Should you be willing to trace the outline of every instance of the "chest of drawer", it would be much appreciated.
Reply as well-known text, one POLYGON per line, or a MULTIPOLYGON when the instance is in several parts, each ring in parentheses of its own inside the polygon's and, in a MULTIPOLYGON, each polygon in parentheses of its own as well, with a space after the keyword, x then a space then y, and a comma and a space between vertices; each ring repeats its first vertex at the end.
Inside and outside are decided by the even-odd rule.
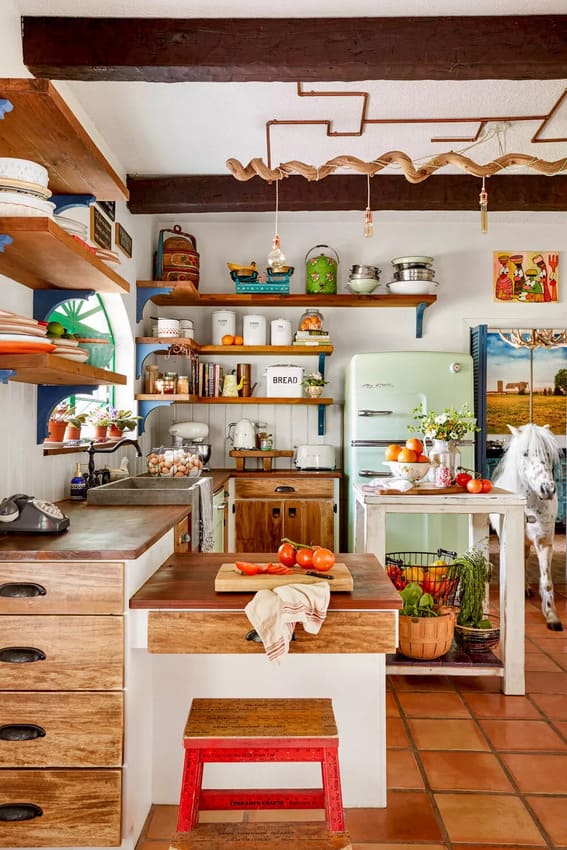
POLYGON ((120 614, 123 609, 123 563, 69 562, 0 562, 0 614, 120 614))
POLYGON ((123 709, 123 692, 3 692, 0 698, 0 768, 57 767, 120 767, 122 760, 123 709))
POLYGON ((235 479, 234 499, 265 499, 332 498, 334 494, 334 484, 333 479, 296 478, 279 478, 276 476, 259 479, 235 479))
POLYGON ((123 687, 123 618, 119 616, 5 616, 0 618, 0 690, 104 690, 119 689, 123 687))

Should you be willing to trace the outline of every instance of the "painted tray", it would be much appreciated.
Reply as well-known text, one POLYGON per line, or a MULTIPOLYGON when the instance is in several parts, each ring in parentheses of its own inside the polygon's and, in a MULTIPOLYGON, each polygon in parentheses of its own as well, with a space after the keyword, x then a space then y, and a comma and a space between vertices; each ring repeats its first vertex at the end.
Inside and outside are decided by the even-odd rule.
POLYGON ((261 589, 270 589, 287 584, 311 584, 327 580, 330 586, 331 591, 353 591, 353 577, 345 563, 336 563, 328 574, 334 576, 332 580, 325 579, 320 576, 308 576, 302 569, 289 575, 276 575, 262 574, 247 576, 237 570, 234 562, 221 564, 216 576, 214 588, 216 592, 255 592, 261 589))

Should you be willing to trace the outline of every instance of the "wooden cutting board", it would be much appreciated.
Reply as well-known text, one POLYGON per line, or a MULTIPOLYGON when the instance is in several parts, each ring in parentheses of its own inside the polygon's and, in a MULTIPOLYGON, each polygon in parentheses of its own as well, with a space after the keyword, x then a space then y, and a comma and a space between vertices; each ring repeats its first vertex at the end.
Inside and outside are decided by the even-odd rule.
MULTIPOLYGON (((216 575, 214 588, 216 592, 255 592, 262 589, 270 589, 287 584, 311 584, 326 580, 320 576, 308 576, 303 570, 287 575, 279 575, 259 574, 251 576, 246 576, 237 570, 234 562, 222 564, 216 575)), ((327 573, 334 578, 328 581, 331 591, 353 591, 353 577, 345 563, 335 563, 334 567, 327 573)))
POLYGON ((452 485, 448 487, 421 486, 408 489, 410 490, 403 491, 392 489, 385 489, 377 492, 378 495, 382 494, 403 496, 412 495, 434 495, 457 494, 466 494, 468 490, 458 485, 452 485))

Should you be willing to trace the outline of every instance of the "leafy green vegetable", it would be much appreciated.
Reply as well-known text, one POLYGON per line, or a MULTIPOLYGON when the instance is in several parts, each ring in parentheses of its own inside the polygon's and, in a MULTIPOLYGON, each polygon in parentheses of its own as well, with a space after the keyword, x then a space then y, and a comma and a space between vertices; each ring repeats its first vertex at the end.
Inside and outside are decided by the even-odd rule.
POLYGON ((438 612, 434 610, 434 600, 430 593, 423 593, 419 584, 415 583, 409 583, 400 593, 404 605, 400 612, 401 615, 413 617, 434 617, 438 616, 438 612))
POLYGON ((463 555, 458 557, 454 560, 453 565, 457 569, 460 579, 459 601, 460 609, 457 619, 458 625, 479 628, 492 628, 492 624, 484 616, 486 590, 492 571, 492 565, 484 554, 479 550, 473 548, 463 555))

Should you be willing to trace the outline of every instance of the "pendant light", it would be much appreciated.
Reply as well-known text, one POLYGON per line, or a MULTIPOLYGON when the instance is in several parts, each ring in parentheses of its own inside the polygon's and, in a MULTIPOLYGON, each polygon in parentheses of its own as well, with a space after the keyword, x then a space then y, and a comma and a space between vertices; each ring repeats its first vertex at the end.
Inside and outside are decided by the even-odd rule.
POLYGON ((365 210, 364 216, 364 220, 363 233, 364 237, 371 237, 373 234, 373 215, 372 211, 370 207, 370 176, 368 173, 367 178, 367 206, 365 210))
POLYGON ((281 248, 280 238, 278 232, 278 220, 279 198, 278 190, 279 180, 275 179, 275 229, 272 248, 267 257, 268 266, 272 269, 273 272, 281 272, 286 261, 286 258, 281 248))
POLYGON ((488 196, 487 192, 485 188, 485 176, 482 179, 482 188, 479 199, 480 203, 481 233, 488 233, 488 196))

